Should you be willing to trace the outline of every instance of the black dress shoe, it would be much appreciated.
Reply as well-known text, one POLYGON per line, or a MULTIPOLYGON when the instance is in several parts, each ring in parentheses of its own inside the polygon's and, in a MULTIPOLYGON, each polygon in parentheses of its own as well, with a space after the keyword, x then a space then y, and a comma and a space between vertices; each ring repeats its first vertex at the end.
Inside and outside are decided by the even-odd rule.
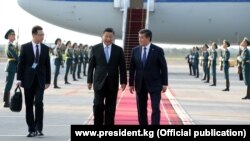
POLYGON ((37 131, 37 136, 44 136, 44 135, 41 131, 37 131))
POLYGON ((30 133, 26 136, 29 137, 35 137, 36 136, 36 132, 28 132, 30 133))
POLYGON ((250 97, 246 96, 241 99, 250 99, 250 97))
POLYGON ((9 102, 5 102, 3 106, 4 108, 8 108, 9 106, 9 102))
POLYGON ((70 84, 72 83, 66 82, 64 83, 66 84, 70 84))
POLYGON ((53 87, 56 88, 60 89, 62 87, 56 86, 53 87))
POLYGON ((223 89, 222 91, 229 91, 229 89, 225 88, 227 89, 223 89))
POLYGON ((217 86, 215 84, 211 84, 213 85, 209 85, 212 86, 217 86))

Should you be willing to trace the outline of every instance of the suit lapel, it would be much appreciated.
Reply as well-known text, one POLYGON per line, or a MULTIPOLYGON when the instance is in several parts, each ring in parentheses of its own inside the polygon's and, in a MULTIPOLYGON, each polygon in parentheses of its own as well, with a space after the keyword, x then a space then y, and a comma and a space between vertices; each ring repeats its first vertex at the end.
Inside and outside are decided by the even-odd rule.
POLYGON ((104 47, 102 43, 99 47, 101 54, 102 57, 105 61, 107 65, 106 57, 105 56, 104 47))
POLYGON ((154 47, 152 43, 150 46, 150 48, 147 56, 146 63, 145 67, 147 67, 147 65, 149 61, 152 57, 153 56, 155 55, 153 55, 154 53, 155 48, 154 47))
POLYGON ((44 51, 45 49, 43 44, 41 42, 41 51, 39 57, 39 62, 41 62, 43 58, 42 58, 44 55, 44 51))
POLYGON ((142 58, 141 59, 142 53, 142 47, 140 45, 139 48, 137 50, 136 54, 135 54, 140 65, 140 67, 144 68, 143 67, 142 58))
POLYGON ((109 64, 111 62, 114 57, 115 47, 114 43, 113 45, 112 43, 111 48, 109 60, 109 64))
POLYGON ((29 49, 30 51, 28 52, 31 52, 31 58, 34 62, 35 61, 35 57, 33 47, 32 42, 30 42, 29 49))

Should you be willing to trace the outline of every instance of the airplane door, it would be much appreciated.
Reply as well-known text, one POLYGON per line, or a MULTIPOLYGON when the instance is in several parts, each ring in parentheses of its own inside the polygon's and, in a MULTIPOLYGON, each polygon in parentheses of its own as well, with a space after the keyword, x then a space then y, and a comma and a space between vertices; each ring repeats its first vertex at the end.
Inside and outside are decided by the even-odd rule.
POLYGON ((130 0, 130 8, 137 9, 143 9, 143 0, 130 0))

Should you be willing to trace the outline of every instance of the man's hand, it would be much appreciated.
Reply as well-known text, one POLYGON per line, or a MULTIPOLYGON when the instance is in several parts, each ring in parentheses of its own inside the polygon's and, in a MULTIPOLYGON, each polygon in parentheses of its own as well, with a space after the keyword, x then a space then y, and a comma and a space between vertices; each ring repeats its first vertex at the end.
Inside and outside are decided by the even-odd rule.
POLYGON ((162 88, 162 92, 165 93, 167 89, 167 85, 163 85, 162 88))
POLYGON ((49 88, 50 84, 45 84, 45 89, 49 88))
POLYGON ((90 91, 92 87, 92 83, 88 83, 87 86, 88 84, 88 88, 90 91))
POLYGON ((130 86, 129 89, 131 94, 133 94, 134 90, 134 86, 130 86))
POLYGON ((121 84, 121 88, 123 92, 124 91, 126 87, 126 84, 121 84))

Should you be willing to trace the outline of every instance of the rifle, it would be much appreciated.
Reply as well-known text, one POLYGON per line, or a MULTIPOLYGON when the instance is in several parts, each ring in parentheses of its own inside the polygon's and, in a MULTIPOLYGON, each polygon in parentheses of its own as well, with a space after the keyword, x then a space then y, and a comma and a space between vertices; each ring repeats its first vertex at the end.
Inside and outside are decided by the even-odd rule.
POLYGON ((16 39, 16 43, 15 47, 17 55, 19 54, 19 48, 18 44, 19 36, 19 27, 18 30, 16 39))

